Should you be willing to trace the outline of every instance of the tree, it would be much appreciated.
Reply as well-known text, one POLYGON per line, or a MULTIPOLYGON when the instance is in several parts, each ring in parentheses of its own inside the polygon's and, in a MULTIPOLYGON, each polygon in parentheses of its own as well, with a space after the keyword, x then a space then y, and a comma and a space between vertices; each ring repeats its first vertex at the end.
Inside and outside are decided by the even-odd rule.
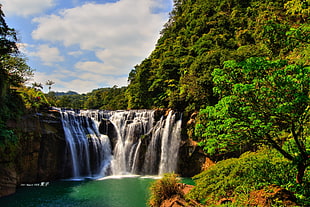
POLYGON ((48 86, 49 86, 49 93, 51 89, 51 87, 52 85, 56 83, 51 80, 48 80, 48 82, 47 80, 45 84, 48 86))
POLYGON ((33 83, 32 84, 32 88, 33 88, 37 91, 44 89, 43 88, 42 83, 39 83, 35 82, 33 83))
MULTIPOLYGON (((9 119, 16 118, 23 113, 25 108, 20 91, 19 92, 17 88, 24 87, 23 85, 33 74, 32 70, 26 63, 26 58, 21 55, 18 50, 17 43, 17 36, 15 30, 11 28, 9 28, 4 19, 5 16, 1 8, 1 3, 0 5, 0 104, 0 131, 7 132, 6 125, 6 121, 9 119)), ((4 140, 10 137, 0 132, 0 137, 4 140)))
POLYGON ((287 13, 292 15, 298 18, 296 19, 300 21, 306 22, 309 17, 310 13, 310 0, 289 0, 291 1, 287 1, 286 5, 285 3, 285 8, 287 9, 287 13))
POLYGON ((5 67, 5 63, 8 58, 9 55, 13 54, 17 54, 18 51, 16 43, 17 39, 16 33, 14 29, 9 28, 4 19, 5 16, 2 10, 2 6, 0 3, 0 100, 2 100, 7 93, 9 86, 8 79, 9 81, 9 76, 8 72, 5 67))
POLYGON ((213 154, 235 150, 245 145, 255 146, 256 145, 267 144, 279 151, 284 157, 292 161, 297 166, 298 172, 296 179, 297 183, 301 183, 306 169, 310 164, 310 148, 309 144, 310 138, 305 129, 309 120, 309 110, 310 66, 290 65, 285 61, 281 60, 273 61, 269 61, 263 58, 250 58, 239 63, 235 61, 226 61, 223 69, 215 69, 212 74, 215 85, 214 91, 221 97, 220 101, 214 106, 208 106, 200 112, 198 124, 196 126, 196 135, 204 138, 200 143, 208 153, 213 154))
POLYGON ((8 75, 8 79, 7 80, 9 85, 14 87, 18 87, 20 86, 30 79, 30 78, 33 74, 33 69, 30 68, 26 63, 26 58, 25 58, 20 55, 16 56, 9 56, 3 57, 2 61, 3 65, 3 69, 5 70, 8 75))

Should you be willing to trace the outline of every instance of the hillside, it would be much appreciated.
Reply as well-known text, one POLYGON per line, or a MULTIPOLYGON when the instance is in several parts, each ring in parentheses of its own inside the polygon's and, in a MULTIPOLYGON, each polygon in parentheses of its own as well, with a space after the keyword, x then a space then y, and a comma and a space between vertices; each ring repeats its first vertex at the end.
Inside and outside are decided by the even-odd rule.
MULTIPOLYGON (((300 205, 309 205, 310 180, 310 138, 309 134, 310 72, 310 26, 309 22, 310 8, 310 1, 294 0, 289 1, 277 0, 273 1, 241 0, 176 0, 169 22, 165 25, 154 51, 128 75, 130 83, 126 92, 129 108, 173 108, 184 112, 186 118, 191 115, 191 125, 186 125, 188 137, 196 140, 210 158, 218 163, 194 178, 197 185, 187 198, 208 206, 226 201, 235 206, 255 205, 259 203, 263 206, 295 206, 296 202, 300 205), (282 196, 275 198, 279 189, 292 191, 292 203, 288 205, 282 196)), ((158 189, 152 189, 155 195, 158 189)))
POLYGON ((223 67, 224 61, 231 60, 241 61, 251 57, 265 57, 271 60, 280 58, 303 64, 309 64, 309 35, 309 24, 307 20, 309 13, 309 2, 296 0, 292 1, 277 0, 273 1, 241 0, 176 0, 174 9, 171 13, 170 19, 161 32, 161 37, 158 41, 155 49, 150 56, 132 70, 128 77, 130 82, 127 92, 129 101, 128 108, 170 107, 184 111, 192 112, 216 103, 219 98, 213 94, 213 83, 211 74, 214 69, 223 67))

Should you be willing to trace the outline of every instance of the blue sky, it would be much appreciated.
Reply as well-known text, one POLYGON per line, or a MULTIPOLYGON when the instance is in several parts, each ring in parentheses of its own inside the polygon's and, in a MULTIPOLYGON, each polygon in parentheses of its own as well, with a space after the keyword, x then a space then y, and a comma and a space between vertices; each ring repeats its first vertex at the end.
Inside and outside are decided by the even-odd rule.
POLYGON ((86 93, 98 88, 127 85, 128 74, 132 68, 150 55, 159 37, 159 33, 168 19, 174 0, 95 0, 91 1, 83 0, 2 0, 1 3, 7 24, 18 32, 20 41, 20 49, 28 59, 28 65, 36 71, 32 81, 42 83, 46 93, 48 87, 44 85, 48 79, 55 82, 51 90, 65 92, 71 90, 81 93, 86 93))

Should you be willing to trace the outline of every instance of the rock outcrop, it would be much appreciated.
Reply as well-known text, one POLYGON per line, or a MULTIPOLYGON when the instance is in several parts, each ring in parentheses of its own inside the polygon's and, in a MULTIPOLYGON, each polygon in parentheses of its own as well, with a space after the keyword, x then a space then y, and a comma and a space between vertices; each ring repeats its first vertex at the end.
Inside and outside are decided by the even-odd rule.
POLYGON ((183 140, 179 151, 179 167, 178 171, 181 176, 186 177, 191 177, 203 171, 207 156, 206 156, 201 147, 199 147, 195 141, 188 139, 184 141, 183 140))
POLYGON ((200 204, 192 200, 187 200, 185 199, 185 195, 194 187, 193 185, 189 185, 181 183, 180 184, 179 182, 178 187, 181 193, 179 194, 173 195, 172 197, 165 200, 161 203, 160 207, 197 207, 201 206, 200 204))

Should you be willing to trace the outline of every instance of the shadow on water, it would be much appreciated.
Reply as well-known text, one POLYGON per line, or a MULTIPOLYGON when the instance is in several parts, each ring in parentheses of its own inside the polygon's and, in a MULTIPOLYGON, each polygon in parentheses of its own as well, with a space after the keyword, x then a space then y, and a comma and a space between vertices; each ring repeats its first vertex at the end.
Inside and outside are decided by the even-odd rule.
POLYGON ((53 182, 45 187, 21 187, 18 189, 16 194, 6 197, 0 199, 0 206, 16 207, 23 206, 40 206, 44 207, 65 206, 72 207, 70 206, 79 207, 89 206, 96 207, 145 207, 148 199, 149 191, 149 186, 154 179, 148 178, 135 177, 133 178, 129 178, 96 180, 74 181, 63 181, 53 182))

